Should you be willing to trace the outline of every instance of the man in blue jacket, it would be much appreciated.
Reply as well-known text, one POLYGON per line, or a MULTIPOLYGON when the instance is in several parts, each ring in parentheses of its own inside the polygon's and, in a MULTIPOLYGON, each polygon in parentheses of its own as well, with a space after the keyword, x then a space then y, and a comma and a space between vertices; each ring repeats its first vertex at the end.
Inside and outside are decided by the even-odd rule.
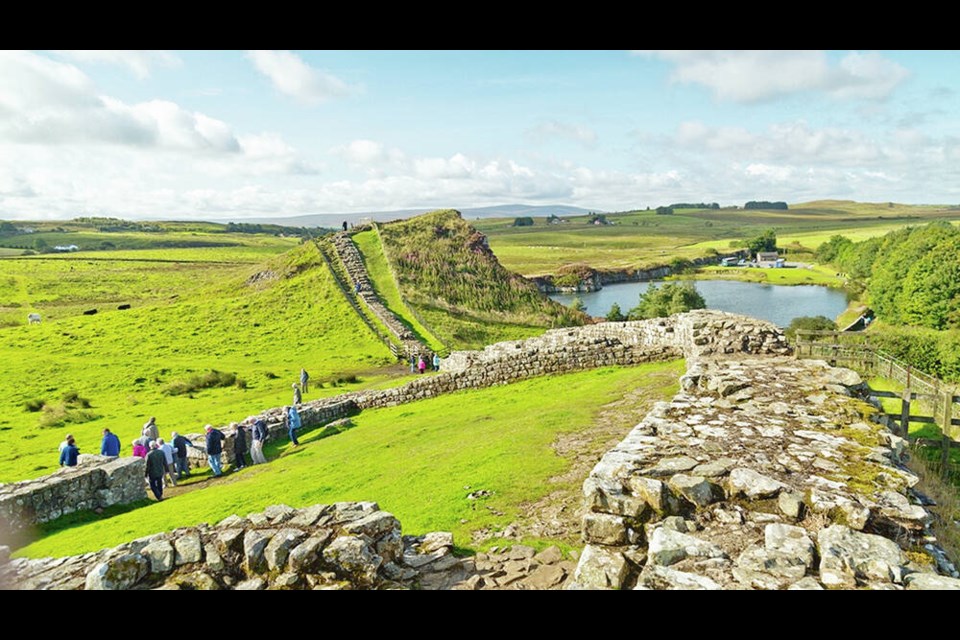
POLYGON ((60 466, 64 466, 73 467, 77 465, 78 461, 79 450, 75 443, 74 437, 69 437, 66 442, 66 446, 61 450, 60 457, 60 466))
POLYGON ((205 426, 206 438, 206 452, 208 456, 208 462, 216 478, 222 476, 222 464, 221 457, 223 448, 222 443, 225 438, 224 434, 209 424, 205 426))
POLYGON ((120 453, 120 442, 118 437, 109 430, 106 427, 103 431, 103 436, 101 446, 101 456, 117 457, 120 453))
POLYGON ((285 407, 284 414, 286 425, 290 439, 294 447, 299 445, 296 435, 296 431, 301 427, 301 419, 295 406, 288 406, 290 407, 285 407))

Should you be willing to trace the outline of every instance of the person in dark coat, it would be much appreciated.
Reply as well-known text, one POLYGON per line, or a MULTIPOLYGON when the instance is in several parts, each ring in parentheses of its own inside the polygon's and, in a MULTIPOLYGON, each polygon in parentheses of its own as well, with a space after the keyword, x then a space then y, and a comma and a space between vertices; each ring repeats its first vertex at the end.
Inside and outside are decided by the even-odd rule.
POLYGON ((301 389, 302 393, 307 393, 308 389, 309 375, 304 368, 301 368, 300 377, 300 381, 301 389))
POLYGON ((252 423, 252 442, 250 450, 253 464, 265 464, 267 461, 263 453, 263 447, 268 437, 268 430, 265 421, 261 418, 250 417, 247 421, 252 423))
POLYGON ((101 446, 101 456, 117 457, 120 453, 121 445, 118 437, 109 430, 105 428, 103 431, 103 436, 101 446))
POLYGON ((162 450, 160 450, 156 441, 151 442, 150 451, 147 455, 145 461, 145 476, 147 477, 151 490, 158 501, 162 501, 163 485, 163 480, 164 474, 167 468, 166 458, 162 450))
POLYGON ((175 451, 175 462, 177 471, 178 479, 185 477, 190 475, 187 454, 187 447, 194 447, 192 442, 177 432, 172 432, 172 439, 171 443, 175 451))
POLYGON ((209 424, 205 426, 206 438, 205 446, 209 464, 216 478, 222 476, 222 462, 221 458, 223 449, 222 443, 225 438, 224 434, 209 424))
POLYGON ((302 396, 301 391, 297 383, 293 383, 292 387, 293 389, 293 404, 297 405, 301 404, 302 400, 302 396))
POLYGON ((66 442, 66 446, 61 450, 59 462, 61 466, 75 467, 78 463, 79 449, 76 445, 74 438, 70 437, 66 442))
POLYGON ((235 457, 235 461, 234 465, 236 470, 243 469, 246 465, 245 456, 247 448, 247 443, 246 432, 243 424, 234 423, 231 425, 235 430, 234 451, 235 457))

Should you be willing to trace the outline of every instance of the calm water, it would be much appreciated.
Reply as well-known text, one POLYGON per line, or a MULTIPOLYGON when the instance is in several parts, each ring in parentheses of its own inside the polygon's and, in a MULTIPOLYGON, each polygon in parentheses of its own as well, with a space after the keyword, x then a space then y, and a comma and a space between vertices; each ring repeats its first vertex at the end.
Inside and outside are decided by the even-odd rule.
MULTIPOLYGON (((794 317, 822 315, 832 319, 841 313, 847 305, 845 292, 821 286, 811 285, 786 286, 719 280, 699 280, 692 282, 705 300, 707 308, 747 315, 770 321, 782 327, 788 326, 794 317)), ((618 303, 625 314, 638 303, 639 295, 647 289, 649 282, 605 285, 601 291, 578 294, 553 294, 551 298, 568 306, 575 297, 579 297, 587 307, 587 312, 594 316, 605 316, 614 302, 618 303)), ((658 286, 663 281, 654 281, 658 286)))

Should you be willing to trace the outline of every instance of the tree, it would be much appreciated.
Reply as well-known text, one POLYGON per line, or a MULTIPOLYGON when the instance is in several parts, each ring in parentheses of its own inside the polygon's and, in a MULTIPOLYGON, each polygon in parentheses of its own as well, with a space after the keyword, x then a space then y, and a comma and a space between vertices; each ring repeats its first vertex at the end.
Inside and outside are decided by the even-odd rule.
POLYGON ((668 283, 659 288, 652 283, 646 292, 640 295, 638 306, 630 310, 628 314, 628 319, 635 320, 669 316, 673 314, 706 307, 705 300, 691 283, 676 284, 668 283))
POLYGON ((773 202, 769 201, 750 201, 745 203, 744 208, 746 210, 788 210, 788 206, 786 202, 780 201, 773 202))
POLYGON ((570 307, 576 311, 586 313, 586 306, 583 302, 579 297, 574 297, 571 303, 570 307))
POLYGON ((529 226, 533 226, 534 222, 533 218, 528 216, 516 217, 512 225, 516 227, 529 226))
POLYGON ((619 304, 615 302, 612 305, 609 311, 606 315, 606 320, 612 322, 621 322, 626 320, 626 316, 622 312, 619 304))
POLYGON ((48 248, 48 243, 42 238, 36 238, 34 242, 34 248, 39 252, 45 252, 48 248))
POLYGON ((794 339, 798 330, 813 330, 836 331, 838 327, 833 320, 821 315, 811 317, 807 316, 794 318, 785 332, 785 336, 790 340, 794 339))
POLYGON ((774 229, 768 229, 761 234, 747 241, 746 246, 754 254, 761 252, 769 252, 776 251, 776 235, 774 229))
POLYGON ((655 211, 656 215, 672 215, 674 212, 672 207, 665 206, 657 207, 655 211))

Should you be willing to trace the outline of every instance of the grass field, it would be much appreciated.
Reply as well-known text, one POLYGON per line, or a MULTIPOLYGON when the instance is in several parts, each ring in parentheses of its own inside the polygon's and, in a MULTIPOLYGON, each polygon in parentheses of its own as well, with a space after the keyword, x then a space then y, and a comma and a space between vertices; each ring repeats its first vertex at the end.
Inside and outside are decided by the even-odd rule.
POLYGON ((698 269, 696 273, 677 276, 677 279, 718 279, 765 283, 776 285, 823 285, 837 287, 843 287, 844 279, 837 276, 835 270, 817 265, 813 265, 809 268, 785 268, 779 269, 708 266, 698 269))
MULTIPOLYGON (((216 522, 233 513, 243 515, 280 502, 296 507, 342 500, 373 500, 398 517, 408 535, 437 530, 452 531, 459 546, 470 546, 470 532, 485 528, 501 529, 516 518, 520 506, 558 488, 547 480, 563 472, 570 462, 556 455, 551 446, 558 434, 586 428, 604 406, 630 391, 645 387, 645 396, 664 400, 676 392, 676 380, 685 368, 681 361, 626 368, 610 368, 530 380, 482 390, 471 390, 391 408, 367 411, 354 418, 355 427, 321 440, 317 431, 300 439, 306 445, 292 451, 285 443, 279 447, 280 458, 265 466, 249 468, 207 487, 112 517, 57 522, 45 529, 46 536, 18 552, 30 556, 75 554, 106 547, 147 534, 203 522, 216 522), (494 491, 490 498, 477 501, 466 500, 467 493, 480 489, 494 491)), ((626 421, 622 426, 625 432, 633 425, 626 421)))
POLYGON ((375 231, 371 230, 353 235, 353 239, 361 253, 369 276, 376 292, 385 305, 413 331, 415 335, 431 349, 438 352, 442 352, 446 350, 442 342, 420 323, 404 302, 384 254, 380 239, 375 231))
POLYGON ((766 228, 775 228, 781 247, 797 242, 811 250, 837 233, 857 240, 875 236, 906 225, 924 223, 934 219, 960 220, 960 209, 944 207, 878 204, 841 201, 818 201, 793 205, 789 211, 700 210, 676 210, 674 214, 658 216, 651 210, 606 215, 613 225, 601 226, 588 224, 586 217, 570 217, 566 223, 547 224, 544 218, 536 218, 533 227, 512 227, 512 219, 471 221, 477 228, 488 235, 491 247, 506 267, 528 276, 553 274, 565 264, 582 263, 597 269, 613 270, 643 268, 665 264, 675 257, 690 259, 707 255, 711 249, 722 253, 730 249, 731 242, 754 236, 766 228))
POLYGON ((41 308, 45 317, 43 324, 0 328, 0 354, 5 372, 0 381, 0 482, 40 476, 57 468, 57 445, 67 432, 75 434, 82 452, 99 452, 100 430, 109 426, 127 445, 149 416, 155 415, 164 435, 173 429, 197 433, 205 422, 224 423, 288 402, 301 365, 307 368, 315 382, 359 373, 366 383, 382 382, 388 374, 380 369, 393 361, 389 350, 364 326, 338 290, 314 246, 304 245, 265 264, 272 277, 247 285, 247 279, 265 265, 203 263, 93 262, 76 255, 73 259, 0 261, 0 295, 23 296, 33 304, 17 310, 25 316, 28 308, 41 308), (212 370, 236 374, 240 385, 198 390, 184 395, 167 395, 171 386, 212 370), (136 303, 130 311, 111 310, 92 316, 58 314, 57 310, 89 305, 104 308, 104 301, 136 303), (88 401, 90 408, 63 401, 71 392, 88 401))

